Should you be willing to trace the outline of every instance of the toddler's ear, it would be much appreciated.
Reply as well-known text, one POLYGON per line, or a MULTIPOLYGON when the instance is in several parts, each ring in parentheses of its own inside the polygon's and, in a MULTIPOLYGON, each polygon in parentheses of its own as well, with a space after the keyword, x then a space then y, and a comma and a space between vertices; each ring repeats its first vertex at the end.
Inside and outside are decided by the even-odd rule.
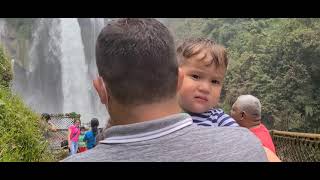
POLYGON ((95 88, 100 98, 101 102, 101 103, 106 105, 108 102, 108 93, 106 89, 106 86, 102 78, 103 77, 98 76, 97 78, 93 80, 93 85, 95 88))
POLYGON ((183 71, 179 66, 178 70, 178 74, 177 89, 177 93, 181 88, 183 83, 184 77, 184 72, 183 71))

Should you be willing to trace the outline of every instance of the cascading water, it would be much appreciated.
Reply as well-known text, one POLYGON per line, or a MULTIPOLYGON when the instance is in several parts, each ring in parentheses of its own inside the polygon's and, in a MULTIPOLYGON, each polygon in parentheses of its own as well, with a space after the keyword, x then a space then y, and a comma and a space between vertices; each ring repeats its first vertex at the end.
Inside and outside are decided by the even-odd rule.
MULTIPOLYGON (((104 19, 102 18, 79 18, 78 20, 80 27, 81 31, 82 43, 83 43, 86 62, 88 69, 87 77, 89 81, 88 83, 90 84, 89 89, 89 96, 91 111, 91 116, 89 115, 87 116, 92 118, 94 116, 99 118, 97 119, 108 119, 108 115, 106 112, 105 108, 100 102, 100 100, 93 86, 92 85, 92 80, 96 78, 98 74, 97 68, 96 65, 95 52, 95 48, 96 40, 100 32, 104 25, 104 19)), ((106 121, 102 121, 101 127, 105 125, 106 121)))
POLYGON ((63 112, 76 112, 81 114, 84 119, 87 119, 88 114, 86 113, 91 113, 90 103, 89 98, 89 90, 91 85, 93 85, 89 81, 87 76, 88 72, 88 67, 85 62, 84 47, 83 47, 80 29, 77 19, 69 19, 64 18, 60 19, 61 27, 61 44, 62 56, 61 60, 62 72, 62 81, 63 99, 63 112))
POLYGON ((62 100, 63 102, 61 86, 61 70, 60 59, 61 55, 60 44, 60 28, 58 19, 39 19, 36 24, 36 27, 33 33, 30 48, 26 50, 28 59, 15 59, 14 74, 13 89, 22 96, 25 102, 35 111, 41 113, 45 112, 50 113, 58 113, 62 112, 62 100))
POLYGON ((100 127, 104 127, 108 116, 105 107, 101 104, 97 94, 92 84, 92 80, 97 77, 97 70, 95 58, 95 42, 98 35, 104 24, 104 19, 92 18, 67 19, 42 18, 37 20, 34 26, 32 38, 30 41, 30 45, 27 50, 27 59, 20 59, 15 57, 13 88, 16 93, 20 95, 29 106, 35 111, 39 113, 63 113, 76 112, 81 114, 81 121, 86 124, 94 117, 98 118, 100 122, 100 127))
POLYGON ((3 36, 5 25, 5 21, 2 19, 0 19, 0 42, 4 41, 2 40, 4 35, 3 36))
MULTIPOLYGON (((96 40, 100 32, 104 26, 104 19, 102 18, 90 18, 93 23, 93 31, 94 33, 92 37, 93 41, 92 39, 93 54, 93 57, 89 65, 89 71, 90 69, 88 76, 89 74, 89 79, 91 80, 95 79, 98 74, 98 72, 96 64, 95 54, 96 40)), ((106 124, 108 119, 109 114, 106 113, 105 106, 102 105, 98 96, 92 85, 91 88, 91 103, 94 111, 93 111, 96 116, 99 117, 104 117, 106 121, 102 121, 101 127, 105 127, 106 124)))
MULTIPOLYGON (((14 73, 13 88, 33 110, 39 113, 62 113, 75 112, 80 113, 82 122, 87 123, 94 117, 100 119, 100 127, 104 127, 108 116, 105 108, 100 102, 100 100, 92 84, 92 80, 98 75, 95 57, 95 45, 97 37, 106 22, 112 19, 94 18, 63 19, 47 18, 40 18, 35 22, 32 37, 28 42, 28 46, 21 46, 27 52, 24 56, 16 45, 20 43, 17 34, 13 33, 14 29, 7 29, 5 20, 0 18, 0 42, 5 42, 10 45, 8 47, 17 53, 11 58, 15 59, 14 64, 14 73)), ((166 23, 166 18, 158 18, 161 22, 166 23)))

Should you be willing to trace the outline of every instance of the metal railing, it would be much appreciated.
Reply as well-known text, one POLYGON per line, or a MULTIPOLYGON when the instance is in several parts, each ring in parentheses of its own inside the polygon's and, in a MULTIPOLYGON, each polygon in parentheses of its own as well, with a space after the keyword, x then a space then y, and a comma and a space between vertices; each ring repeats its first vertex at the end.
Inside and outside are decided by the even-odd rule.
POLYGON ((61 143, 62 141, 67 139, 68 129, 73 123, 74 121, 74 117, 67 114, 51 114, 50 117, 51 117, 50 121, 54 126, 56 130, 57 131, 49 131, 48 134, 47 139, 49 143, 51 149, 55 150, 60 149, 61 149, 61 143))
POLYGON ((275 130, 271 130, 270 133, 273 139, 276 148, 276 152, 280 159, 285 162, 315 162, 320 161, 320 134, 303 133, 293 132, 279 131, 275 130))

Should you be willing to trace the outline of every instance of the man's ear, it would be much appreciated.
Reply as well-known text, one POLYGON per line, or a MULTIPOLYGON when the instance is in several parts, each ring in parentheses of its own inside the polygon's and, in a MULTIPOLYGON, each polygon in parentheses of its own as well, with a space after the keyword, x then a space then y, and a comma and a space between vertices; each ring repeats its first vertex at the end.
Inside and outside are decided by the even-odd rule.
POLYGON ((177 92, 181 89, 184 78, 184 72, 183 71, 179 66, 178 71, 178 75, 177 88, 177 92))
POLYGON ((108 93, 106 89, 106 86, 102 78, 103 77, 98 76, 97 78, 93 80, 93 85, 95 88, 100 98, 102 104, 103 104, 107 105, 108 101, 108 93))
POLYGON ((241 120, 245 119, 246 118, 246 114, 243 110, 241 113, 241 120))

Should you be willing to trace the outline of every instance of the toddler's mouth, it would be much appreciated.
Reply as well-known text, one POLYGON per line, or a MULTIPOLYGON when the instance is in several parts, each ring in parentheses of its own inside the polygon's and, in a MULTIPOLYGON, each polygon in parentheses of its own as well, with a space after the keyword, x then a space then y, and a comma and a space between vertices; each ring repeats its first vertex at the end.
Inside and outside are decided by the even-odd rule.
POLYGON ((208 98, 204 96, 195 96, 195 99, 202 101, 208 101, 208 98))

